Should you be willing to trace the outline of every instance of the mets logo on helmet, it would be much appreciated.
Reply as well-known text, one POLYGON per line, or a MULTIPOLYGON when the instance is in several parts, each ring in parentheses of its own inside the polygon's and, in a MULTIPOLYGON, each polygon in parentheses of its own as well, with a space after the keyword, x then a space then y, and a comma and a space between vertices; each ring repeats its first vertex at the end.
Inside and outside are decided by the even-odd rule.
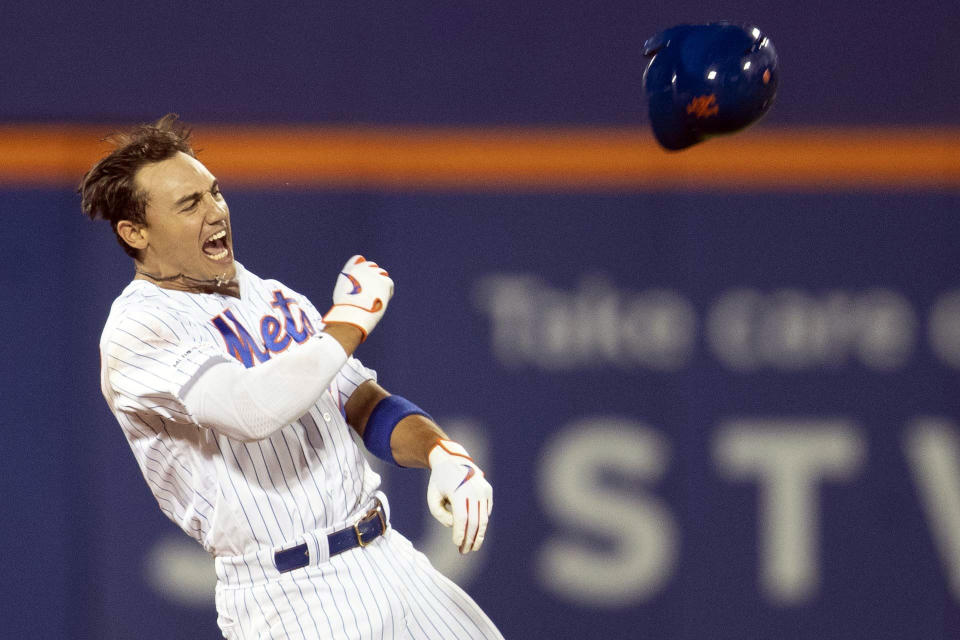
POLYGON ((716 94, 707 95, 694 97, 686 107, 686 114, 695 116, 697 119, 709 117, 715 115, 719 112, 719 107, 716 102, 716 94))

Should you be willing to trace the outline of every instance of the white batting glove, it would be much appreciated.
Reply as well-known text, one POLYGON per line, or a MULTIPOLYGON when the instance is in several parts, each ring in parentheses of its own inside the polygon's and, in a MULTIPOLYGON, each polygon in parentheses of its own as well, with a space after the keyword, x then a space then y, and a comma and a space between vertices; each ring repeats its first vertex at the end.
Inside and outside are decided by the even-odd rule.
POLYGON ((492 486, 485 480, 483 472, 473 461, 462 446, 449 440, 440 440, 429 453, 428 460, 432 470, 427 491, 427 501, 431 513, 442 525, 453 528, 452 535, 453 542, 459 549, 461 554, 479 550, 483 542, 492 508, 492 486))
POLYGON ((375 263, 366 260, 363 256, 355 255, 348 260, 340 274, 333 293, 333 305, 323 319, 324 323, 345 323, 358 327, 363 334, 364 341, 382 317, 394 292, 394 284, 388 273, 375 263))

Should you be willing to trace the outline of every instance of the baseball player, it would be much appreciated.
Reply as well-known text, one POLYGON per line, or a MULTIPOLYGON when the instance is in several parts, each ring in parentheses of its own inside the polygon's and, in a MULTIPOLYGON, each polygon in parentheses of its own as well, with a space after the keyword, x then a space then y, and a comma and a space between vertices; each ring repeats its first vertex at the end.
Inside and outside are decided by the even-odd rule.
POLYGON ((405 537, 390 527, 390 507, 370 467, 348 431, 356 430, 369 452, 396 466, 431 468, 427 498, 431 514, 453 531, 452 540, 463 554, 481 548, 492 506, 492 489, 463 446, 451 441, 423 409, 377 385, 375 374, 352 355, 385 313, 395 287, 386 270, 359 255, 349 259, 335 282, 332 308, 322 317, 308 299, 278 281, 261 279, 234 260, 229 210, 215 178, 194 156, 187 129, 171 114, 152 125, 145 125, 115 139, 117 147, 86 174, 79 187, 85 214, 109 220, 121 246, 134 260, 136 276, 113 303, 100 340, 102 393, 124 432, 146 480, 162 511, 215 557, 217 622, 225 638, 344 638, 491 639, 503 637, 471 598, 437 571, 405 537))

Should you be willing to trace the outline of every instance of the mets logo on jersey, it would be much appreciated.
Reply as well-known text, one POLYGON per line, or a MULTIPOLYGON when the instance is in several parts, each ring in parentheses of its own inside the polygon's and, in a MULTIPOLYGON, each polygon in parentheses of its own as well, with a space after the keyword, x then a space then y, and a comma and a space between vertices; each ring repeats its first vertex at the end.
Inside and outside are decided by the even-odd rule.
POLYGON ((212 323, 222 335, 228 352, 247 368, 255 365, 254 358, 261 363, 271 359, 271 353, 280 353, 290 346, 291 342, 302 343, 316 332, 303 310, 299 314, 299 328, 289 304, 297 302, 293 299, 285 297, 280 290, 275 290, 271 306, 280 310, 284 319, 282 324, 275 316, 268 314, 261 318, 259 327, 262 340, 263 348, 259 347, 257 342, 229 309, 211 319, 212 323))

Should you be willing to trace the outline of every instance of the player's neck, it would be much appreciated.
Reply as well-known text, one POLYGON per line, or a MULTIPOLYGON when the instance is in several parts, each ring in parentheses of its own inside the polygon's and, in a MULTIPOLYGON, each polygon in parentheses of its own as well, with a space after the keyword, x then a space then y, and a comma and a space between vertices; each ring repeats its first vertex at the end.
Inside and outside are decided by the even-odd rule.
POLYGON ((237 278, 228 279, 221 277, 206 279, 193 278, 181 273, 166 274, 158 270, 151 270, 141 263, 135 262, 135 279, 148 281, 161 288, 192 293, 229 295, 233 297, 240 298, 239 282, 237 278))

